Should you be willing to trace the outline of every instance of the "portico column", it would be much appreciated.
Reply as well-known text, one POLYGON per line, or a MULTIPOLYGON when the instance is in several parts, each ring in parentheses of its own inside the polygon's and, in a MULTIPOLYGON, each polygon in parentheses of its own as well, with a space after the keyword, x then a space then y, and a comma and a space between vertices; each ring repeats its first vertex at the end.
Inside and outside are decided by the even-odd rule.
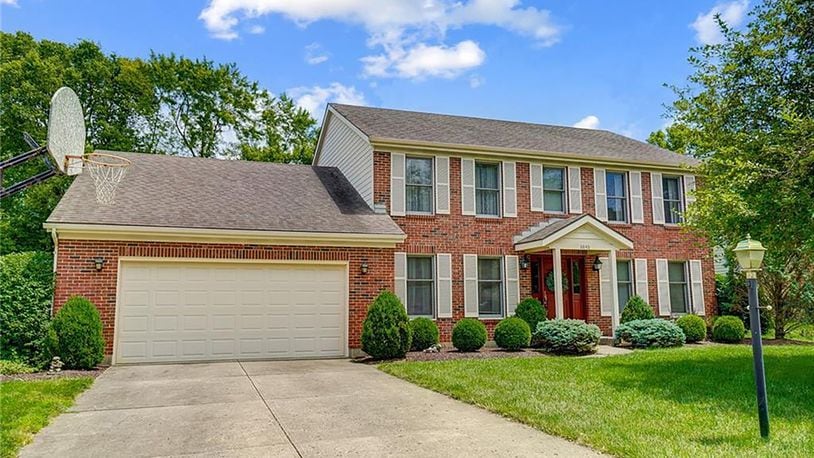
POLYGON ((553 266, 554 280, 555 314, 556 318, 560 319, 564 318, 563 295, 562 273, 561 248, 553 248, 553 266))
POLYGON ((612 310, 611 314, 612 320, 612 330, 615 332, 620 320, 619 313, 618 285, 617 280, 617 273, 616 250, 612 248, 609 253, 610 275, 612 303, 612 310))

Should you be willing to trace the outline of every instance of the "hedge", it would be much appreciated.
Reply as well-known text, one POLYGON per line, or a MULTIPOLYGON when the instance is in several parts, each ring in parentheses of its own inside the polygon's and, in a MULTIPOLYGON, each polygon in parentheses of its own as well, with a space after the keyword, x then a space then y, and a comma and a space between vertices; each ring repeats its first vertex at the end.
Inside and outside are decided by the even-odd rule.
POLYGON ((411 347, 412 335, 405 309, 398 297, 390 291, 383 291, 370 306, 363 324, 361 338, 362 350, 375 359, 387 359, 403 357, 411 347))

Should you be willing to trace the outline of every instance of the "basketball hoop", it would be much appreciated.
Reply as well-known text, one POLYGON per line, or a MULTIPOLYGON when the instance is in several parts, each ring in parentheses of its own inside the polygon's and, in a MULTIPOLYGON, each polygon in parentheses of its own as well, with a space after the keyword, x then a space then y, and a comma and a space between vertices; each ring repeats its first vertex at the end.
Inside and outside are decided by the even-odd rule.
POLYGON ((103 204, 109 205, 114 203, 116 189, 126 174, 127 168, 131 165, 131 161, 123 157, 102 153, 92 153, 80 158, 84 163, 84 167, 88 170, 94 182, 97 201, 103 204))

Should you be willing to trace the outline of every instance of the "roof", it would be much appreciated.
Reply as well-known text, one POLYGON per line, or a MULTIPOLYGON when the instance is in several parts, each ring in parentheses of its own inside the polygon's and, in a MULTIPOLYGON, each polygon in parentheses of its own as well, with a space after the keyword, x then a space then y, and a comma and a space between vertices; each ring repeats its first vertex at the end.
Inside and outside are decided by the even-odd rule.
POLYGON ((515 241, 515 247, 520 248, 534 242, 543 242, 550 243, 555 239, 567 235, 577 228, 584 226, 588 226, 600 231, 610 238, 618 242, 626 248, 632 248, 633 243, 629 238, 618 232, 599 220, 591 214, 587 213, 565 219, 558 219, 546 225, 515 241))
POLYGON ((131 160, 132 164, 117 190, 114 205, 103 205, 96 202, 94 185, 88 172, 77 177, 46 222, 57 223, 265 231, 403 235, 402 231, 386 214, 375 214, 337 168, 327 167, 184 157, 136 153, 110 152, 131 160))
POLYGON ((617 134, 611 131, 469 117, 338 104, 332 103, 331 107, 368 137, 370 141, 416 142, 479 148, 501 148, 522 151, 543 156, 568 155, 588 159, 627 162, 637 162, 675 167, 697 165, 696 159, 669 151, 656 146, 617 134))

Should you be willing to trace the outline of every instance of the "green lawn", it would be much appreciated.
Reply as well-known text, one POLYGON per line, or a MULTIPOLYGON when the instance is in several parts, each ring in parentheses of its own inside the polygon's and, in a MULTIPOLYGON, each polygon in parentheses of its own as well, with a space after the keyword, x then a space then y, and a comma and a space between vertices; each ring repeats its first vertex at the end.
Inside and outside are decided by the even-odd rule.
POLYGON ((750 346, 711 346, 639 351, 629 355, 600 358, 560 357, 387 363, 379 366, 381 370, 428 388, 501 414, 547 432, 567 438, 618 456, 814 456, 814 346, 778 346, 765 348, 772 437, 767 443, 759 438, 750 346))
POLYGON ((76 396, 87 388, 93 383, 93 379, 89 377, 67 378, 51 380, 21 381, 9 381, 0 383, 0 457, 6 458, 16 456, 20 448, 31 441, 35 433, 48 424, 51 418, 57 415, 72 405, 76 396))

